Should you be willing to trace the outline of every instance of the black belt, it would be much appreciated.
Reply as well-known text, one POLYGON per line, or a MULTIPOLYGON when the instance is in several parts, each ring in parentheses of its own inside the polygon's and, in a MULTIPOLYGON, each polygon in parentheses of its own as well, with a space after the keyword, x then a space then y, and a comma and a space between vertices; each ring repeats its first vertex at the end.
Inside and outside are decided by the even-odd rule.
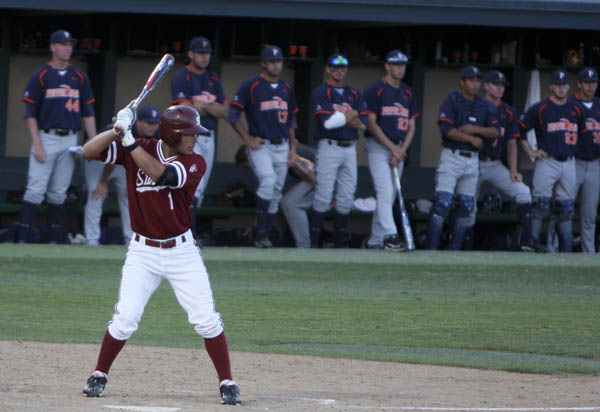
POLYGON ((553 158, 558 161, 560 162, 564 162, 569 160, 573 158, 573 156, 554 156, 553 158))
POLYGON ((482 161, 494 161, 499 160, 501 159, 496 159, 494 158, 489 156, 485 156, 481 154, 479 154, 479 160, 482 161))
POLYGON ((273 145, 280 145, 288 141, 286 140, 288 139, 267 139, 268 143, 272 144, 273 145))
POLYGON ((75 131, 71 129, 60 129, 55 128, 51 129, 42 129, 42 131, 46 133, 50 133, 54 134, 58 136, 66 136, 76 132, 75 131))
POLYGON ((344 140, 340 140, 326 139, 329 145, 337 145, 337 146, 346 148, 352 146, 354 143, 354 141, 344 140))
POLYGON ((577 160, 585 161, 587 162, 594 161, 598 159, 597 157, 589 158, 580 157, 576 157, 577 160))
POLYGON ((475 152, 465 150, 453 149, 449 149, 453 152, 461 156, 469 158, 475 157, 478 154, 475 152))

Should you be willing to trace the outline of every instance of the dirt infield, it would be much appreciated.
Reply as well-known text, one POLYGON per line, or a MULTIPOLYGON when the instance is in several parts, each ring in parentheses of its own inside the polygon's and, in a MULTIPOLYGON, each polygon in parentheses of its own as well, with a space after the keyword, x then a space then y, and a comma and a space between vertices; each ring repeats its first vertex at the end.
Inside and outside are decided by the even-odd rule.
POLYGON ((231 354, 235 377, 240 385, 244 403, 242 407, 221 406, 219 402, 216 378, 212 365, 204 350, 126 346, 113 367, 104 398, 87 399, 80 392, 96 361, 98 346, 0 341, 0 410, 21 412, 110 411, 170 412, 179 411, 224 411, 230 408, 247 411, 422 411, 491 410, 495 411, 524 410, 600 410, 600 377, 571 375, 537 375, 405 364, 235 352, 231 354))

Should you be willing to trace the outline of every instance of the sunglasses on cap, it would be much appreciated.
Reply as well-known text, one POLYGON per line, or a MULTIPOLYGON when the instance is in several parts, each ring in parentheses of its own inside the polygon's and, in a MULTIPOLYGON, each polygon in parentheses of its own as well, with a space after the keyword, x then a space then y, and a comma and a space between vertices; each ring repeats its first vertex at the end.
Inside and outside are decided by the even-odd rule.
POLYGON ((344 68, 348 66, 349 64, 348 60, 344 57, 340 56, 337 56, 329 61, 329 66, 331 66, 337 68, 344 68))

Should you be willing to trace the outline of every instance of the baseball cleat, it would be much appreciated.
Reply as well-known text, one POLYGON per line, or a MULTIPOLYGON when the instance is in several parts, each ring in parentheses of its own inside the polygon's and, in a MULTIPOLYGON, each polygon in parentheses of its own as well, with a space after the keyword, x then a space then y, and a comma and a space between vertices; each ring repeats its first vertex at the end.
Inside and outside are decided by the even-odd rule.
POLYGON ((547 253, 547 250, 545 246, 537 242, 533 239, 529 239, 529 240, 522 242, 520 246, 521 250, 525 252, 547 253))
POLYGON ((254 243, 255 247, 260 248, 272 248, 273 246, 269 238, 265 236, 266 237, 261 237, 257 239, 254 243))
POLYGON ((228 380, 224 380, 220 386, 220 391, 222 404, 232 405, 241 404, 240 394, 240 390, 238 386, 235 381, 228 380))
POLYGON ((104 372, 96 371, 88 378, 87 383, 83 390, 87 397, 101 397, 104 395, 104 391, 107 381, 107 376, 104 372))
POLYGON ((399 235, 389 235, 384 238, 383 250, 384 249, 385 250, 398 252, 405 251, 406 249, 405 245, 400 240, 398 236, 399 235))

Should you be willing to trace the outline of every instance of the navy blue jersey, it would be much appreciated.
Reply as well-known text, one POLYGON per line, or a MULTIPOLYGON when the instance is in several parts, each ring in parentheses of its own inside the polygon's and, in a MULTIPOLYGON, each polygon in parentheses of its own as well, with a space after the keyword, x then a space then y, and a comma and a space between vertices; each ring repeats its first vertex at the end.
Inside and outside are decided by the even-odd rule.
POLYGON ((496 117, 498 120, 500 128, 500 136, 496 139, 489 139, 487 138, 483 140, 484 144, 479 152, 485 156, 490 157, 496 160, 502 160, 506 153, 507 142, 511 140, 519 137, 518 120, 515 109, 509 105, 501 101, 497 107, 496 105, 496 117))
POLYGON ((327 138, 339 140, 354 140, 358 139, 358 133, 356 129, 346 125, 339 128, 328 130, 322 125, 336 111, 344 113, 353 109, 359 113, 361 121, 366 125, 368 112, 366 104, 359 91, 351 86, 335 87, 328 83, 324 83, 316 88, 313 92, 312 97, 312 103, 313 113, 317 121, 317 128, 315 138, 320 139, 327 138))
MULTIPOLYGON (((500 126, 496 116, 496 111, 492 103, 476 95, 473 101, 467 100, 460 92, 452 92, 444 101, 440 108, 439 118, 438 122, 442 136, 442 145, 447 148, 451 149, 473 151, 479 151, 469 143, 454 141, 447 137, 448 132, 455 128, 457 129, 461 126, 467 124, 471 124, 482 127, 496 127, 500 134, 500 126)), ((487 138, 480 137, 485 141, 487 138)))
POLYGON ((94 116, 93 104, 95 101, 88 76, 82 71, 74 66, 69 64, 65 70, 58 70, 47 64, 35 72, 29 81, 22 98, 26 105, 25 118, 37 118, 39 129, 68 129, 77 131, 82 129, 81 116, 88 117, 94 116))
MULTIPOLYGON (((414 97, 414 93, 412 89, 402 82, 397 88, 390 85, 384 77, 378 81, 373 83, 366 88, 363 94, 369 113, 375 114, 377 118, 376 122, 388 138, 395 143, 403 142, 406 137, 410 119, 417 118, 419 114, 414 97)), ((367 131, 365 135, 370 138, 371 134, 367 131)))
POLYGON ((585 128, 579 135, 579 139, 576 148, 576 156, 581 159, 590 160, 600 157, 600 99, 595 97, 591 103, 591 107, 589 109, 576 95, 575 98, 582 111, 582 115, 584 120, 585 128))
POLYGON ((279 79, 277 83, 272 83, 266 80, 261 74, 242 83, 231 103, 235 107, 245 111, 248 124, 248 131, 251 136, 272 140, 278 140, 284 138, 289 138, 292 124, 290 113, 294 115, 299 112, 292 86, 287 80, 279 79))
MULTIPOLYGON (((210 103, 214 102, 221 103, 226 103, 226 97, 221 83, 219 77, 215 74, 206 70, 201 74, 197 74, 193 72, 187 66, 177 71, 171 80, 172 104, 178 104, 183 102, 187 102, 191 104, 196 101, 210 103)), ((218 119, 209 114, 207 114, 201 117, 201 122, 203 126, 210 130, 216 130, 218 119)))
POLYGON ((550 156, 560 158, 574 155, 578 139, 578 134, 584 131, 582 113, 580 108, 574 99, 569 98, 565 104, 561 105, 556 104, 551 98, 546 98, 530 107, 525 113, 521 115, 519 122, 520 128, 520 134, 524 136, 529 130, 534 129, 536 136, 538 148, 547 152, 550 156))

